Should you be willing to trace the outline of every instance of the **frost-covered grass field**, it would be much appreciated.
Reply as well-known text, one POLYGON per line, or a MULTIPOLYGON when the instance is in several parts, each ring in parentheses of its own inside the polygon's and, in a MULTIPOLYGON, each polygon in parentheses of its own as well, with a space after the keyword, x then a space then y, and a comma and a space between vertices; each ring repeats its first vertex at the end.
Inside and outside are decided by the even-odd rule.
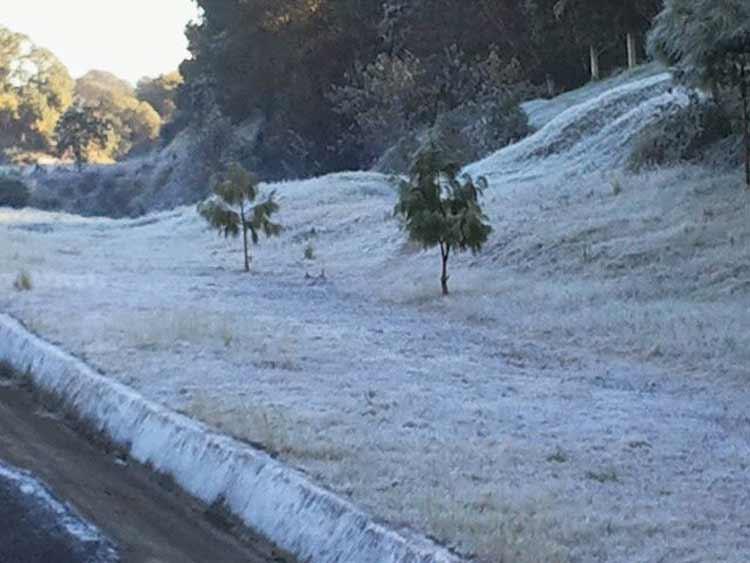
POLYGON ((481 561, 745 561, 750 549, 750 435, 748 369, 750 362, 750 198, 742 190, 739 173, 684 166, 630 177, 620 171, 628 141, 658 112, 686 100, 663 73, 650 69, 555 100, 526 105, 540 132, 468 169, 490 177, 485 202, 496 231, 482 256, 462 256, 451 263, 453 295, 440 298, 438 254, 413 250, 391 215, 396 194, 384 176, 356 172, 278 185, 285 234, 256 248, 253 274, 243 275, 239 245, 209 233, 191 207, 127 222, 34 212, 0 210, 0 308, 146 396, 200 418, 233 435, 260 444, 393 525, 414 527, 481 561), (13 281, 21 270, 31 273, 33 290, 14 292, 13 281), (315 260, 304 259, 307 245, 314 247, 315 260))

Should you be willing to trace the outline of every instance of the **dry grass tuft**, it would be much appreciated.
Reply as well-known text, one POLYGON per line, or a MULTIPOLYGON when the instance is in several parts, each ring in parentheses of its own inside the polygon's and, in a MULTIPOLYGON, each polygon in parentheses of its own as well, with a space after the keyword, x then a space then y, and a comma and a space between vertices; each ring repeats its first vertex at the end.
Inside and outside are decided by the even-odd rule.
POLYGON ((13 286, 15 290, 20 292, 27 291, 32 291, 33 286, 32 278, 30 273, 24 270, 18 273, 14 281, 13 286))

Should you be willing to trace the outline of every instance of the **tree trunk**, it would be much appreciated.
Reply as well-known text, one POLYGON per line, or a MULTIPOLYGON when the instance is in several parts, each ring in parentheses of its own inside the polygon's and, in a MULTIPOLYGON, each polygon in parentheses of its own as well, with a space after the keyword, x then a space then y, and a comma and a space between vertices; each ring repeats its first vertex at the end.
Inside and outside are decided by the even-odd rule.
POLYGON ((243 238, 244 258, 244 262, 245 272, 250 272, 250 263, 248 251, 248 229, 245 216, 244 203, 243 201, 241 204, 240 214, 242 226, 243 238))
POLYGON ((745 173, 746 189, 750 190, 750 86, 748 83, 748 79, 746 65, 747 61, 747 57, 741 57, 740 62, 741 67, 740 71, 741 77, 741 88, 743 112, 743 129, 745 156, 745 173))
POLYGON ((592 81, 598 81, 600 78, 599 57, 599 53, 596 48, 593 44, 590 48, 590 59, 591 77, 592 81))
POLYGON ((546 85, 548 98, 552 98, 555 96, 556 92, 555 84, 552 76, 548 73, 547 75, 546 73, 546 85))
POLYGON ((632 70, 636 67, 638 63, 637 56, 637 45, 635 35, 630 31, 627 35, 627 41, 628 63, 628 68, 632 70))
POLYGON ((440 246, 442 261, 442 273, 441 278, 442 292, 444 296, 449 295, 448 284, 449 277, 447 273, 447 266, 450 253, 450 246, 442 243, 441 242, 440 246))
POLYGON ((716 102, 717 105, 723 109, 723 101, 720 89, 717 80, 712 80, 710 85, 711 95, 712 99, 716 102))

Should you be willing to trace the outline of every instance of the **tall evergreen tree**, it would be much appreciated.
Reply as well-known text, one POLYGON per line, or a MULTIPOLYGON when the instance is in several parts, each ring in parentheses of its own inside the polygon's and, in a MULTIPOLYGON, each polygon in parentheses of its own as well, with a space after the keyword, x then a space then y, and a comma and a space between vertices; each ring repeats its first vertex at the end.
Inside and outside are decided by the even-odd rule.
MULTIPOLYGON (((369 0, 330 0, 322 3, 305 0, 251 0, 242 2, 222 0, 197 0, 205 15, 201 22, 187 28, 192 57, 180 67, 188 91, 195 86, 210 88, 219 107, 234 123, 261 115, 264 124, 258 152, 264 161, 267 175, 278 176, 296 171, 300 173, 321 172, 335 168, 359 166, 353 148, 336 144, 336 138, 349 124, 334 112, 327 98, 332 84, 341 84, 356 60, 371 61, 378 52, 377 23, 382 17, 382 4, 369 0)), ((190 98, 181 96, 182 104, 190 98)))
POLYGON ((665 0, 665 7, 656 19, 654 27, 649 37, 649 51, 656 57, 673 68, 676 79, 684 84, 713 92, 716 97, 722 88, 726 88, 740 99, 745 153, 746 184, 750 190, 750 3, 745 0, 665 0))
POLYGON ((595 80, 600 78, 600 55, 622 44, 626 47, 628 66, 632 68, 637 63, 637 42, 649 27, 652 19, 658 12, 660 5, 659 0, 557 0, 553 8, 557 18, 566 25, 571 26, 577 42, 589 50, 591 78, 595 80))

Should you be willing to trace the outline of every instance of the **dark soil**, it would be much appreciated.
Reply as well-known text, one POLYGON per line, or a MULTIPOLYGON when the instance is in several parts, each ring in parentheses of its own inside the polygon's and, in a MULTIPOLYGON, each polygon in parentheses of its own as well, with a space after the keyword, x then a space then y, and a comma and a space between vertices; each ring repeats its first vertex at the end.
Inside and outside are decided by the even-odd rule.
MULTIPOLYGON (((41 407, 28 387, 17 379, 8 379, 0 372, 0 460, 11 466, 29 471, 52 490, 57 497, 71 504, 78 513, 114 542, 124 563, 229 563, 292 562, 289 558, 258 536, 228 519, 216 519, 216 510, 202 505, 173 487, 164 487, 165 481, 141 465, 105 448, 103 442, 96 444, 86 438, 61 416, 41 407)), ((53 558, 34 559, 29 556, 34 550, 45 555, 45 542, 34 547, 34 537, 24 533, 17 499, 6 488, 5 497, 0 487, 0 544, 8 545, 18 540, 18 548, 27 550, 26 557, 14 561, 9 554, 0 553, 1 563, 24 563, 36 561, 77 561, 66 558, 66 545, 46 545, 50 549, 58 549, 53 558), (9 523, 18 527, 15 531, 8 528, 9 523)))

